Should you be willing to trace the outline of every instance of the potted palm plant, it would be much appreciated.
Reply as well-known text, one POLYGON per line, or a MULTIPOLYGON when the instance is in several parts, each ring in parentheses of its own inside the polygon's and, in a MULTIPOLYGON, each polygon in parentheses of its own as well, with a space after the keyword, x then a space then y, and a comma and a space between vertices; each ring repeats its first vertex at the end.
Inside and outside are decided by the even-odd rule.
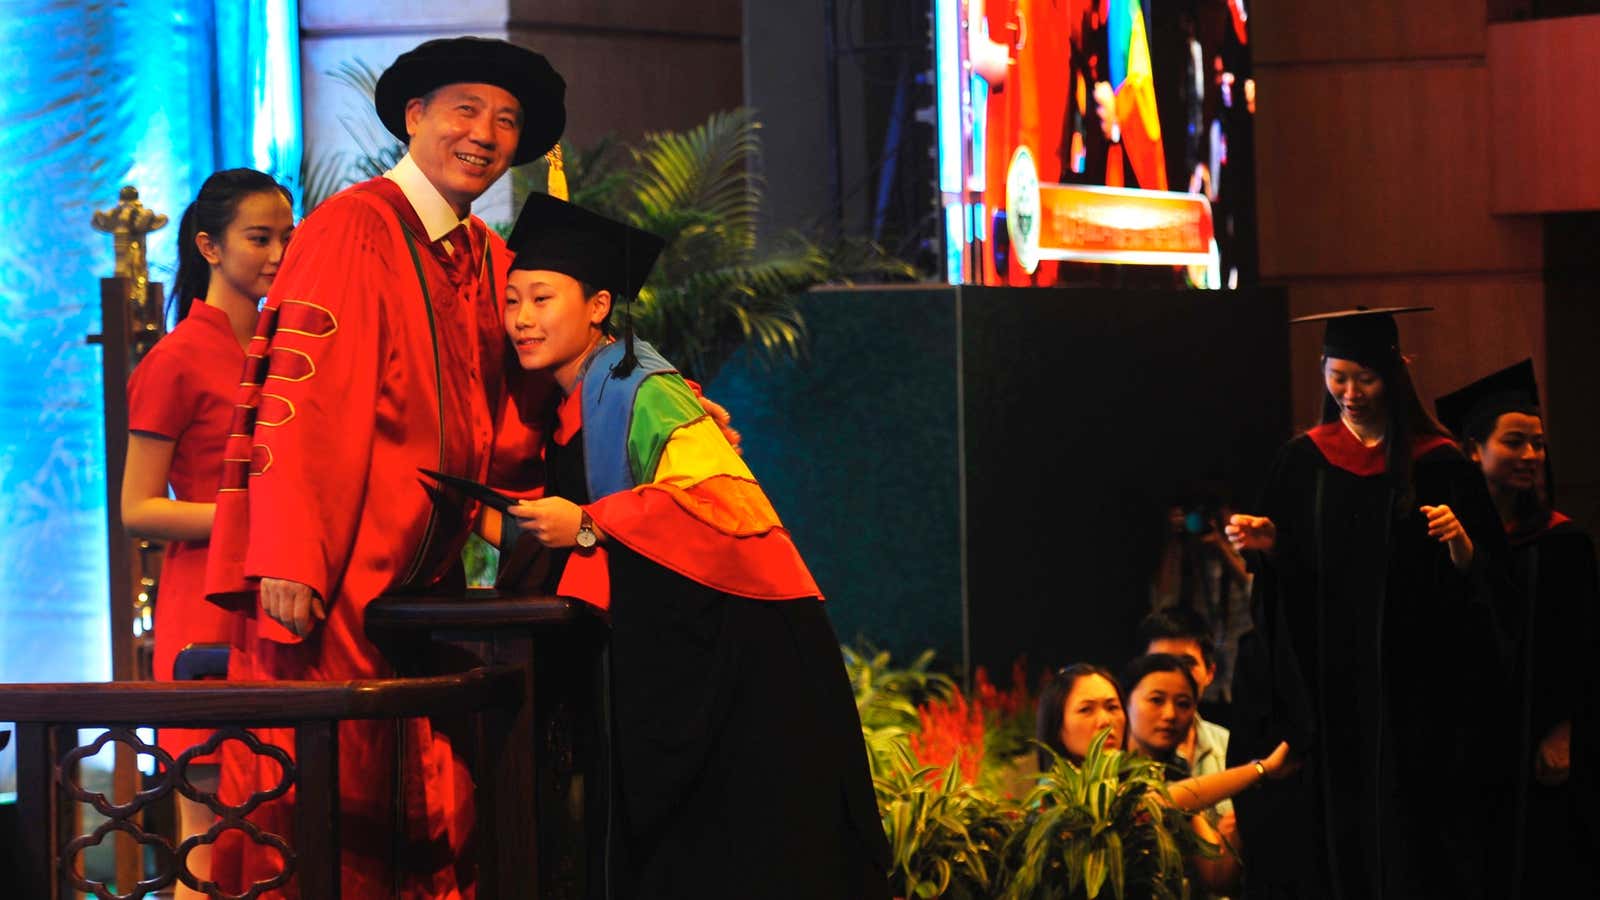
MULTIPOLYGON (((793 298, 820 282, 846 283, 856 279, 903 280, 917 277, 914 267, 887 255, 871 241, 845 238, 824 245, 794 233, 762 246, 757 234, 764 198, 764 184, 758 173, 761 160, 760 125, 751 109, 741 108, 715 114, 687 131, 648 133, 638 145, 624 148, 607 139, 588 149, 561 146, 571 201, 606 213, 666 238, 667 246, 633 308, 635 328, 692 378, 709 383, 738 349, 746 348, 767 363, 802 357, 808 332, 793 298)), ((514 187, 514 195, 546 184, 546 161, 529 164, 514 187)))
POLYGON ((747 346, 769 362, 802 354, 807 332, 793 297, 829 276, 829 260, 815 244, 795 237, 776 249, 758 249, 757 234, 764 187, 754 170, 760 157, 759 125, 750 109, 714 113, 707 121, 685 131, 647 134, 640 144, 620 154, 605 144, 588 152, 574 152, 569 181, 574 202, 599 209, 664 238, 667 245, 632 309, 635 329, 691 377, 709 383, 737 349, 747 346))

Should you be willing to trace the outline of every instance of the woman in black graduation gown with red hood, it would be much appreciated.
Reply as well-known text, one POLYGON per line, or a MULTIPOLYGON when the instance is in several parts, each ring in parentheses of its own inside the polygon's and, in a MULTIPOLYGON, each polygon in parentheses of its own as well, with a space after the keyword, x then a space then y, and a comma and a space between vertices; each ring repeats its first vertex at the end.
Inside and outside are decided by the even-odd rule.
POLYGON ((1594 889, 1592 818, 1597 804, 1592 757, 1595 743, 1593 709, 1597 642, 1594 626, 1600 603, 1594 547, 1589 534, 1554 507, 1545 432, 1532 360, 1525 360, 1485 377, 1435 402, 1439 416, 1461 439, 1464 451, 1481 469, 1510 542, 1509 570, 1522 601, 1515 618, 1506 623, 1516 638, 1514 677, 1504 709, 1516 715, 1517 743, 1514 756, 1515 808, 1510 821, 1514 838, 1513 897, 1561 897, 1579 885, 1594 889))
POLYGON ((1325 390, 1321 423, 1282 447, 1267 477, 1256 515, 1234 515, 1225 531, 1239 549, 1253 552, 1255 631, 1241 641, 1235 681, 1230 763, 1259 756, 1283 740, 1306 755, 1297 775, 1236 799, 1249 897, 1407 898, 1484 896, 1498 859, 1479 837, 1502 825, 1498 787, 1476 791, 1486 746, 1507 738, 1484 735, 1484 702, 1502 675, 1491 571, 1504 559, 1504 537, 1480 473, 1421 404, 1400 351, 1394 314, 1410 308, 1338 312, 1295 321, 1327 321, 1322 364, 1325 390))

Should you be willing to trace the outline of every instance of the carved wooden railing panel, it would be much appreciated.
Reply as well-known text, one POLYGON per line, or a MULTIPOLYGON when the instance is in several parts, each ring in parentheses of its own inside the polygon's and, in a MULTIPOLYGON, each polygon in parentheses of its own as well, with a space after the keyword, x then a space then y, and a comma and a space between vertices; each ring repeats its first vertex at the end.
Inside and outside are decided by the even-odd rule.
POLYGON ((204 742, 186 749, 176 760, 160 747, 143 741, 134 729, 119 727, 106 730, 90 744, 69 749, 55 768, 57 785, 68 800, 90 806, 107 819, 91 833, 77 836, 61 849, 61 874, 72 887, 106 900, 130 900, 170 886, 176 879, 195 890, 234 900, 253 900, 265 891, 282 887, 293 878, 299 857, 282 837, 260 829, 245 817, 263 803, 284 795, 297 781, 296 768, 288 753, 275 745, 262 742, 248 730, 234 726, 220 729, 204 742), (223 892, 212 883, 198 879, 187 866, 190 853, 198 846, 215 842, 224 831, 237 830, 253 843, 274 849, 285 863, 276 877, 255 883, 246 893, 236 895, 223 892), (281 772, 279 782, 267 791, 256 792, 237 805, 223 804, 214 793, 200 790, 188 779, 188 765, 192 760, 215 752, 224 740, 238 740, 254 754, 275 760, 281 772), (135 755, 147 755, 156 759, 156 774, 145 781, 146 787, 126 803, 116 804, 102 794, 83 789, 74 776, 80 761, 98 755, 107 743, 123 743, 135 755), (79 874, 76 862, 82 852, 97 844, 114 831, 124 832, 138 844, 154 848, 154 873, 123 894, 79 874), (219 821, 203 835, 191 836, 176 847, 164 836, 145 831, 138 814, 151 805, 167 798, 174 791, 205 805, 219 816, 219 821))
MULTIPOLYGON (((523 674, 513 667, 493 666, 442 677, 338 682, 0 684, 0 721, 16 722, 19 821, 23 866, 15 896, 59 900, 79 890, 104 900, 133 900, 179 882, 219 900, 251 900, 294 879, 303 898, 338 898, 339 890, 337 723, 347 719, 400 719, 514 710, 523 702, 523 674), (278 853, 284 864, 275 876, 234 895, 188 871, 187 859, 197 846, 213 842, 232 829, 278 853), (228 741, 237 741, 254 754, 274 761, 283 774, 277 784, 232 806, 190 782, 187 771, 192 760, 212 754, 228 741), (156 760, 156 773, 142 790, 122 803, 78 784, 78 764, 111 743, 156 760), (120 892, 79 872, 80 854, 118 831, 154 850, 154 873, 120 892), (210 830, 178 842, 143 829, 138 813, 176 792, 211 808, 220 818, 210 830), (295 786, 294 826, 298 847, 245 818, 260 805, 284 794, 295 786), (214 728, 212 735, 175 757, 138 737, 136 726, 214 728), (260 740, 248 728, 292 728, 295 736, 295 755, 260 740), (73 834, 71 803, 92 808, 106 819, 89 834, 73 834), (77 745, 78 729, 107 729, 86 745, 77 745)), ((492 781, 493 753, 479 753, 473 762, 479 779, 492 781)))

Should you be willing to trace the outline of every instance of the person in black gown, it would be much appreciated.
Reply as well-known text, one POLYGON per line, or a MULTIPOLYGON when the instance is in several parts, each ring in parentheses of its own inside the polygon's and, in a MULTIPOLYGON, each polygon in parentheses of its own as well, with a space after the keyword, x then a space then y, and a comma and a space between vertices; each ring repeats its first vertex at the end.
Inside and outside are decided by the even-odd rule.
POLYGON ((1501 679, 1494 568, 1504 561, 1504 537, 1480 473, 1421 404, 1399 348, 1394 309, 1350 311, 1296 321, 1326 321, 1322 365, 1325 387, 1321 423, 1283 446, 1268 473, 1256 515, 1234 515, 1225 530, 1237 548, 1252 555, 1254 630, 1242 639, 1235 679, 1230 763, 1257 756, 1284 738, 1305 763, 1292 778, 1235 799, 1239 830, 1250 855, 1248 897, 1395 898, 1483 896, 1489 866, 1479 835, 1503 822, 1491 791, 1473 791, 1489 744, 1482 704, 1501 679))
POLYGON ((837 641, 809 572, 754 477, 680 375, 645 341, 613 341, 607 323, 613 298, 630 298, 644 282, 663 244, 657 237, 554 198, 531 195, 507 243, 516 255, 506 286, 505 327, 523 369, 550 371, 563 395, 545 450, 548 494, 513 506, 507 531, 529 534, 558 556, 548 589, 606 610, 610 622, 608 695, 616 787, 607 842, 611 896, 650 898, 792 898, 796 900, 887 900, 888 846, 876 806, 861 728, 837 641))
POLYGON ((1512 701, 1502 708, 1516 709, 1519 717, 1515 764, 1516 804, 1512 819, 1515 840, 1513 884, 1523 897, 1555 897, 1583 884, 1582 893, 1593 890, 1592 839, 1584 819, 1595 803, 1593 772, 1574 772, 1584 741, 1593 742, 1593 722, 1580 714, 1586 687, 1592 690, 1597 646, 1594 628, 1600 599, 1593 542, 1587 532, 1553 507, 1545 433, 1532 361, 1526 360, 1490 375, 1436 401, 1439 417, 1462 438, 1463 448, 1480 467, 1511 543, 1511 578, 1523 597, 1522 615, 1513 620, 1516 647, 1512 701))

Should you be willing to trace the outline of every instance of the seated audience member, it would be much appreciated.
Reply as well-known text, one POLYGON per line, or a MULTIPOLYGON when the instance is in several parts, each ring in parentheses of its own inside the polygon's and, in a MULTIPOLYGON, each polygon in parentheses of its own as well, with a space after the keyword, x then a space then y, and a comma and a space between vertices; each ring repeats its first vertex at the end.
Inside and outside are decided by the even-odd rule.
MULTIPOLYGON (((1087 663, 1080 663, 1063 668, 1042 689, 1037 703, 1036 738, 1040 744, 1075 764, 1080 764, 1095 737, 1104 731, 1111 731, 1105 746, 1116 748, 1123 747, 1126 722, 1119 683, 1109 671, 1087 663)), ((1048 771, 1053 764, 1050 754, 1041 749, 1038 754, 1040 771, 1048 771)))
MULTIPOLYGON (((1193 661, 1188 654, 1150 653, 1135 659, 1125 673, 1128 685, 1127 724, 1128 749, 1161 762, 1170 780, 1189 775, 1188 764, 1178 752, 1181 744, 1193 729, 1198 685, 1191 670, 1193 661)), ((1235 852, 1226 852, 1213 859, 1192 860, 1199 885, 1209 892, 1229 892, 1238 888, 1242 874, 1241 860, 1235 852)), ((1186 801, 1174 785, 1174 801, 1191 814, 1190 823, 1197 836, 1212 844, 1236 845, 1237 833, 1221 833, 1205 814, 1214 804, 1202 806, 1186 801)), ((1267 774, 1266 766, 1256 766, 1259 777, 1267 774)), ((1225 772, 1213 772, 1210 777, 1227 777, 1225 772)))
MULTIPOLYGON (((1158 654, 1138 659, 1132 670, 1139 675, 1130 702, 1151 705, 1167 704, 1173 707, 1171 714, 1146 716, 1146 720, 1170 719, 1164 729, 1157 726, 1144 739, 1134 739, 1131 728, 1135 718, 1124 705, 1120 683, 1110 672, 1087 663, 1064 667, 1040 693, 1036 719, 1036 736, 1039 743, 1074 765, 1081 763, 1095 737, 1109 730, 1106 747, 1121 747, 1125 737, 1135 753, 1148 746, 1152 759, 1177 760, 1175 749, 1180 732, 1177 707, 1186 705, 1192 712, 1195 690, 1186 659, 1158 654), (1161 673, 1153 681, 1144 670, 1150 660, 1160 660, 1161 673), (1157 692, 1176 696, 1171 700, 1156 696, 1157 692)), ((1168 789, 1174 803, 1186 811, 1203 810, 1265 779, 1286 775, 1287 745, 1281 745, 1268 757, 1253 763, 1201 776, 1169 781, 1168 789)), ((1238 881, 1237 861, 1226 853, 1221 860, 1194 860, 1198 877, 1208 889, 1227 889, 1238 881)), ((1215 844, 1222 838, 1199 814, 1190 819, 1198 835, 1215 844)), ((1042 771, 1054 765, 1050 754, 1040 750, 1040 767, 1042 771)))
MULTIPOLYGON (((1211 630, 1199 613, 1181 606, 1150 613, 1141 623, 1138 630, 1139 640, 1146 654, 1169 654, 1188 658, 1198 696, 1204 696, 1216 673, 1216 660, 1210 641, 1211 630)), ((1176 750, 1187 765, 1190 774, 1201 775, 1222 771, 1225 767, 1229 733, 1227 729, 1204 718, 1196 704, 1191 726, 1176 750)), ((1206 811, 1207 820, 1214 826, 1233 813, 1231 800, 1225 800, 1206 811)))
MULTIPOLYGON (((1129 719, 1123 699, 1121 684, 1108 670, 1090 664, 1080 663, 1062 668, 1042 690, 1037 703, 1036 738, 1040 744, 1074 764, 1080 764, 1092 741, 1100 732, 1110 730, 1107 747, 1123 747, 1129 719)), ((1293 770, 1286 765, 1289 747, 1281 742, 1268 757, 1220 771, 1167 783, 1170 795, 1186 810, 1201 810, 1240 793, 1265 778, 1282 778, 1293 770)), ((1043 770, 1054 764, 1049 753, 1040 751, 1039 766, 1043 770)))
POLYGON ((1197 698, 1199 691, 1188 656, 1163 653, 1150 653, 1134 659, 1125 672, 1125 682, 1129 684, 1127 712, 1127 749, 1161 762, 1171 780, 1188 777, 1191 773, 1187 762, 1177 750, 1193 728, 1197 698))

